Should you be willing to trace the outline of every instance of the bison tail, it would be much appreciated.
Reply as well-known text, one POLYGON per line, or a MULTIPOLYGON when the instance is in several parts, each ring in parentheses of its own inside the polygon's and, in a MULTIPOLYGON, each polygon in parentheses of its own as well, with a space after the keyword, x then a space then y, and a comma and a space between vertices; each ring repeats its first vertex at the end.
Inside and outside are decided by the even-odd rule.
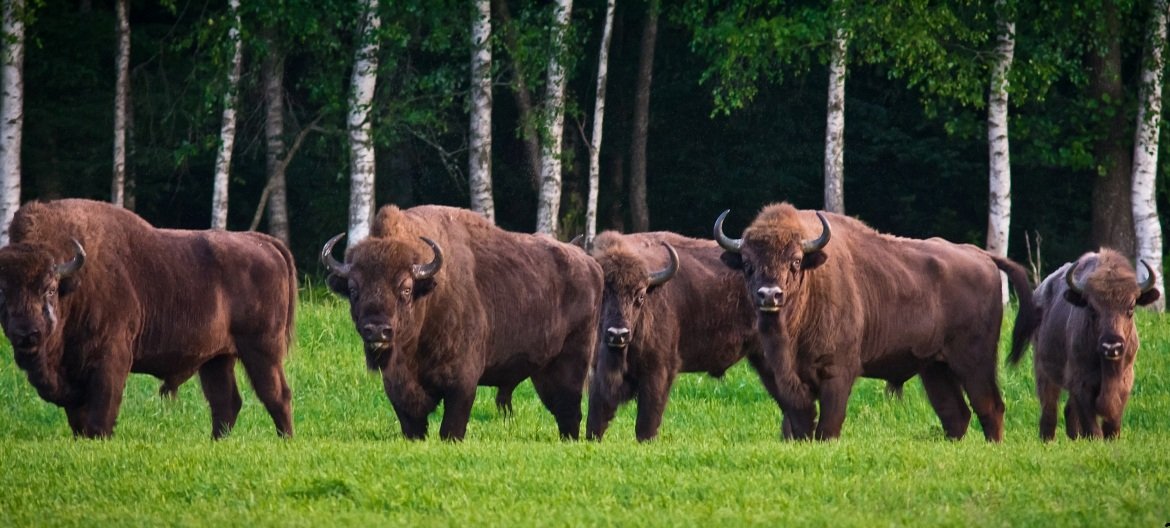
POLYGON ((1019 305, 1012 336, 1011 350, 1008 359, 1009 364, 1016 365, 1021 359, 1028 344, 1040 323, 1042 314, 1040 307, 1036 305, 1032 288, 1028 281, 1026 270, 1015 262, 1005 258, 991 255, 997 267, 1006 273, 1016 293, 1019 305))

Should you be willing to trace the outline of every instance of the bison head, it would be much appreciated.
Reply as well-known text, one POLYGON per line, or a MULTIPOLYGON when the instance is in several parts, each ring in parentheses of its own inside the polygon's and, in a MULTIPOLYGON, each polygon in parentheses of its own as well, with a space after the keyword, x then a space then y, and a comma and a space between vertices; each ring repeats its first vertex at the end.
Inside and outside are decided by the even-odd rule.
POLYGON ((58 253, 41 244, 16 243, 0 249, 0 322, 17 356, 32 356, 38 354, 46 342, 59 340, 61 328, 59 324, 59 300, 73 291, 76 286, 76 274, 85 263, 86 253, 79 242, 72 240, 72 257, 67 259, 55 257, 58 253))
POLYGON ((1133 323, 1135 306, 1151 304, 1161 296, 1156 288, 1156 272, 1145 261, 1141 262, 1145 270, 1145 279, 1138 280, 1135 272, 1124 257, 1112 250, 1102 250, 1097 256, 1095 268, 1089 269, 1081 264, 1089 260, 1083 257, 1072 264, 1065 273, 1066 289, 1063 298, 1073 305, 1086 310, 1090 321, 1097 350, 1104 359, 1114 361, 1132 357, 1136 353, 1137 345, 1136 329, 1133 323))
POLYGON ((804 271, 818 267, 827 260, 823 250, 831 238, 830 224, 822 213, 816 212, 822 227, 820 235, 814 238, 805 238, 798 211, 787 203, 766 207, 744 233, 744 238, 733 239, 724 234, 723 223, 730 210, 724 211, 717 219, 714 226, 714 238, 725 251, 721 259, 731 268, 743 271, 750 298, 754 299, 758 311, 764 314, 778 313, 801 284, 804 271))
POLYGON ((330 239, 322 249, 321 261, 329 272, 327 283, 331 290, 349 300, 352 319, 364 343, 368 367, 372 369, 384 367, 395 344, 414 338, 418 331, 413 312, 418 301, 432 291, 435 286, 435 276, 443 266, 443 252, 438 244, 427 238, 420 238, 429 248, 430 255, 425 255, 420 245, 396 239, 371 237, 360 242, 348 251, 345 263, 338 263, 331 254, 334 246, 343 236, 344 232, 330 239))
POLYGON ((668 243, 662 242, 670 262, 662 269, 651 270, 643 258, 630 248, 617 233, 602 233, 594 242, 593 255, 604 271, 605 285, 602 303, 601 325, 603 342, 611 350, 622 350, 628 346, 634 333, 647 316, 641 311, 648 295, 653 294, 654 290, 672 278, 680 267, 677 252, 668 243))

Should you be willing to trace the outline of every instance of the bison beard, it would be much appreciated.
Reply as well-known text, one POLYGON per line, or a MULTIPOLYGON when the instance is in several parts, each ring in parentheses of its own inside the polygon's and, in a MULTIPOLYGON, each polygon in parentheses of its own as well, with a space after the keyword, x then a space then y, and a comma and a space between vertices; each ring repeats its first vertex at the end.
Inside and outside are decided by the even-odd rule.
POLYGON ((722 259, 729 267, 742 271, 748 295, 754 300, 766 360, 775 373, 774 386, 784 417, 782 431, 785 438, 831 439, 840 435, 849 396, 856 378, 863 376, 887 380, 895 388, 917 373, 948 437, 964 437, 974 408, 988 440, 1001 441, 1004 406, 996 380, 997 346, 1002 315, 998 269, 1007 273, 1021 301, 1021 313, 1034 313, 1025 270, 1009 260, 994 257, 974 246, 953 244, 939 239, 915 240, 880 234, 855 219, 830 213, 799 211, 787 203, 767 206, 737 240, 724 235, 722 227, 727 211, 716 220, 714 237, 726 251, 722 259))
POLYGON ((391 206, 381 208, 368 238, 352 246, 342 264, 330 255, 337 236, 323 247, 322 261, 330 272, 329 287, 349 300, 352 320, 365 345, 367 364, 381 371, 384 388, 407 438, 420 439, 427 435, 427 417, 442 401, 445 407, 439 436, 453 441, 464 438, 477 385, 498 386, 497 405, 508 410, 512 389, 530 376, 539 397, 556 419, 561 437, 578 438, 581 418, 580 399, 594 346, 602 281, 600 268, 580 250, 547 237, 505 232, 473 212, 448 207, 424 206, 404 210, 391 206))
POLYGON ((213 437, 218 438, 232 430, 241 404, 233 368, 237 359, 243 364, 257 394, 264 403, 281 436, 292 435, 291 400, 282 365, 290 342, 296 295, 296 276, 291 254, 278 240, 261 234, 156 229, 129 211, 100 202, 72 200, 27 204, 18 211, 11 226, 12 244, 0 250, 0 321, 14 346, 16 360, 42 398, 64 408, 74 435, 90 437, 112 436, 126 380, 131 372, 148 373, 163 380, 162 393, 167 396, 198 371, 203 392, 211 408, 213 437))

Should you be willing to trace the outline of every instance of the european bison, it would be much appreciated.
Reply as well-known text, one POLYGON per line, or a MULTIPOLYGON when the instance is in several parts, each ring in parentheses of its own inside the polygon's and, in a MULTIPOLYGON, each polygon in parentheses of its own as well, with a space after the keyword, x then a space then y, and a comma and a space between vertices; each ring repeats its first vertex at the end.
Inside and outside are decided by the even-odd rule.
POLYGON ((996 380, 997 348, 1002 316, 999 268, 1007 273, 1020 298, 1022 313, 1033 314, 1031 294, 1023 268, 1008 260, 995 257, 972 245, 958 245, 940 239, 916 240, 880 234, 858 220, 830 213, 800 211, 785 203, 766 206, 738 240, 729 238, 723 233, 724 212, 715 223, 714 236, 724 249, 723 260, 729 266, 740 271, 757 311, 757 323, 767 360, 775 372, 785 438, 824 439, 839 437, 853 383, 859 376, 886 379, 895 389, 915 374, 920 375, 930 401, 950 439, 962 438, 968 428, 971 412, 964 400, 964 392, 981 423, 987 440, 1002 440, 1004 406, 996 380), (819 422, 815 402, 820 403, 819 422))
POLYGON ((327 280, 331 290, 349 299, 352 319, 364 342, 367 367, 381 371, 384 388, 407 439, 425 438, 428 416, 442 399, 445 409, 439 435, 444 439, 463 439, 478 385, 500 387, 498 403, 506 404, 513 388, 530 376, 541 400, 556 418, 561 437, 576 439, 579 435, 582 394, 595 342, 602 285, 601 267, 579 249, 546 237, 502 231, 474 212, 449 207, 423 206, 402 210, 392 205, 380 209, 369 236, 348 250, 343 264, 330 255, 341 234, 324 244, 322 259, 330 274, 327 280))
POLYGON ((1048 276, 1035 290, 1036 303, 1041 309, 1041 319, 1015 323, 1022 330, 1015 335, 1009 361, 1014 364, 1020 360, 1030 338, 1035 351, 1034 366, 1037 392, 1041 403, 1040 437, 1049 442, 1055 435, 1058 402, 1062 389, 1070 392, 1064 415, 1067 435, 1071 438, 1117 438, 1121 431, 1121 421, 1134 381, 1134 363, 1139 346, 1139 339, 1133 320, 1135 306, 1150 304, 1160 298, 1154 270, 1143 261, 1147 276, 1141 282, 1125 257, 1110 249, 1103 249, 1097 253, 1087 253, 1074 262, 1066 264, 1048 276))
POLYGON ((717 377, 746 355, 768 385, 774 378, 764 361, 754 327, 754 308, 749 298, 741 294, 740 277, 720 262, 721 249, 711 240, 698 240, 664 232, 623 235, 610 231, 597 236, 590 253, 601 265, 605 278, 601 325, 602 336, 590 388, 587 437, 601 440, 619 405, 631 399, 637 399, 636 438, 641 441, 650 440, 657 434, 672 384, 679 372, 705 372, 717 377))
POLYGON ((64 408, 74 434, 86 437, 112 436, 126 381, 131 372, 150 374, 164 380, 161 393, 172 396, 181 384, 198 372, 203 392, 210 405, 213 437, 218 438, 231 431, 242 403, 233 370, 237 359, 244 365, 253 386, 283 436, 292 436, 291 395, 281 366, 290 342, 296 296, 296 274, 291 254, 277 239, 258 233, 157 229, 127 210, 99 202, 73 199, 23 205, 11 224, 11 245, 0 249, 0 322, 14 349, 16 361, 42 398, 64 408))

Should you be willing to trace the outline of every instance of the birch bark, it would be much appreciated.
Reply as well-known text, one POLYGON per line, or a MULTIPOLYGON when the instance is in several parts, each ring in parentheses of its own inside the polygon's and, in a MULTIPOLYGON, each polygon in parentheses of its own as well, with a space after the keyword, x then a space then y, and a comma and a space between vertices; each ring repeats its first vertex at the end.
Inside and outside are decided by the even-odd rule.
POLYGON ((242 44, 240 36, 239 0, 229 0, 229 9, 233 18, 233 26, 229 31, 229 40, 233 51, 229 69, 227 92, 224 99, 219 149, 216 158, 212 202, 211 229, 226 229, 228 212, 228 191, 232 153, 235 139, 236 119, 236 99, 241 72, 242 52, 242 44))
POLYGON ((536 232, 555 236, 557 234, 562 185, 562 162, 561 157, 563 140, 564 98, 566 76, 561 57, 564 52, 564 37, 568 27, 573 0, 557 0, 554 12, 554 21, 551 51, 547 73, 546 110, 545 124, 546 140, 542 143, 541 162, 541 187, 539 193, 536 232))
MULTIPOLYGON (((1014 57, 1014 21, 1006 11, 1006 0, 996 0, 997 17, 997 42, 990 86, 988 104, 989 181, 989 202, 987 240, 987 252, 1003 257, 1007 257, 1011 214, 1011 173, 1010 169, 1008 116, 1009 84, 1008 77, 1014 57)), ((1008 284, 1006 275, 1001 272, 1001 299, 1006 305, 1008 298, 1008 284)))
POLYGON ((491 19, 490 0, 475 0, 474 4, 475 10, 472 17, 470 74, 471 94, 469 172, 470 206, 472 210, 481 214, 494 223, 494 203, 492 193, 491 159, 492 155, 492 128, 491 29, 491 19))
POLYGON ((607 5, 598 59, 597 84, 590 148, 589 173, 589 185, 586 209, 586 236, 589 241, 596 235, 597 227, 600 169, 600 150, 602 142, 609 50, 611 38, 615 7, 615 0, 607 0, 607 5))
POLYGON ((20 204, 21 180, 21 150, 23 119, 23 71, 25 28, 23 17, 25 8, 25 0, 4 0, 3 5, 3 33, 4 37, 3 70, 3 96, 0 102, 0 224, 0 246, 8 245, 9 241, 9 227, 13 217, 20 204))
MULTIPOLYGON (((1159 312, 1164 311, 1166 305, 1162 262, 1163 242, 1156 201, 1156 177, 1158 161, 1158 143, 1161 117, 1163 76, 1165 62, 1164 53, 1167 36, 1167 18, 1168 2, 1164 0, 1154 0, 1151 7, 1150 30, 1146 45, 1146 55, 1143 63, 1142 78, 1134 144, 1132 198, 1133 215, 1135 228, 1137 260, 1145 262, 1159 272, 1154 285, 1163 295, 1149 307, 1159 312)), ((1138 266, 1139 274, 1144 272, 1139 262, 1138 266)))
POLYGON ((365 0, 365 11, 360 40, 355 56, 355 61, 351 81, 351 90, 347 123, 351 165, 351 184, 347 243, 350 247, 368 236, 374 213, 375 156, 371 133, 370 113, 376 84, 378 43, 377 34, 381 24, 378 12, 378 0, 365 0))

